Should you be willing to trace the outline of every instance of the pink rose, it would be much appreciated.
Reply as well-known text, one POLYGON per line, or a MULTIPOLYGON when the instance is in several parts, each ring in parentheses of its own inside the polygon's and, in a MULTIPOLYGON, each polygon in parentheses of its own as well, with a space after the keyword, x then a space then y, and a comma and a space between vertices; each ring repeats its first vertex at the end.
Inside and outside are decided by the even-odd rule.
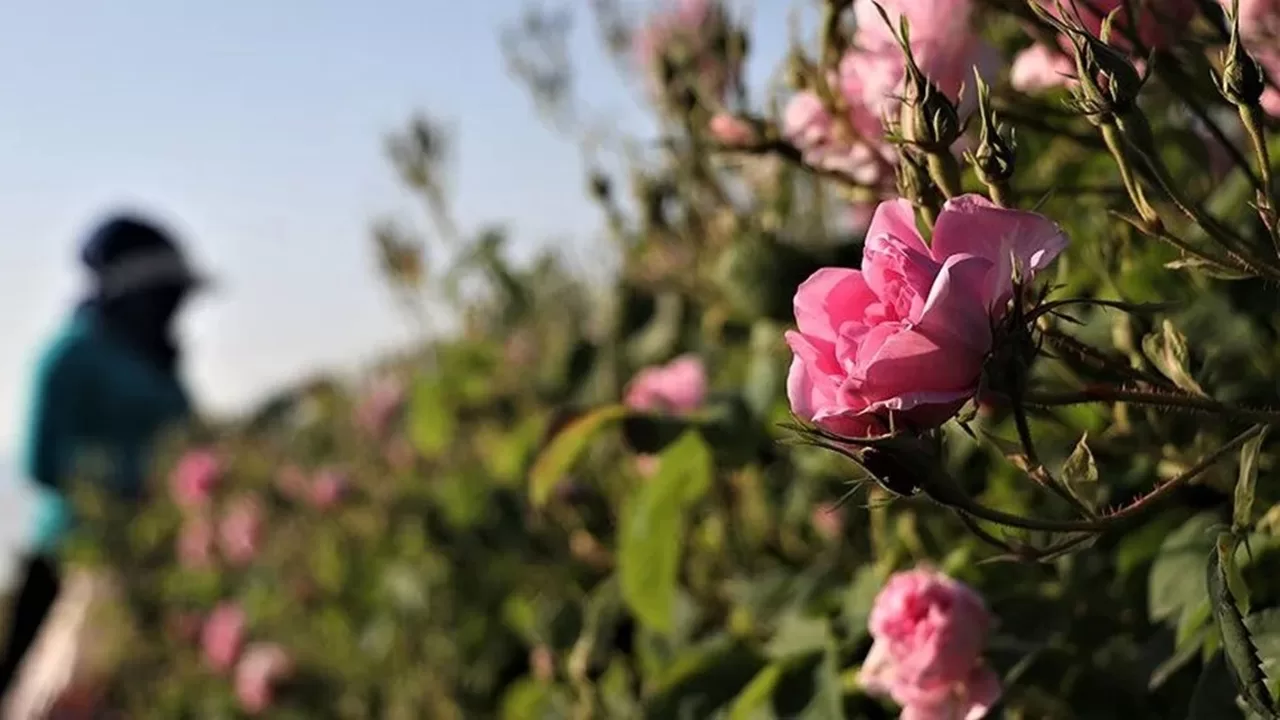
MULTIPOLYGON (((1239 22, 1244 46, 1257 60, 1270 79, 1261 99, 1262 108, 1270 115, 1280 118, 1280 91, 1274 84, 1280 77, 1280 3, 1275 0, 1239 0, 1239 22)), ((1229 12, 1232 5, 1231 0, 1220 0, 1229 12)))
POLYGON ((277 684, 288 677, 293 671, 293 661, 285 649, 279 645, 272 643, 255 643, 247 647, 235 670, 235 692, 243 710, 252 715, 260 714, 270 707, 274 700, 274 691, 277 684))
POLYGON ((220 478, 222 471, 222 464, 218 456, 211 450, 189 450, 179 461, 170 474, 171 493, 175 502, 182 507, 194 507, 207 503, 211 493, 220 478))
POLYGON ((646 368, 638 373, 632 380, 626 391, 624 402, 628 407, 642 411, 657 411, 684 414, 697 410, 704 402, 707 391, 707 380, 705 368, 700 358, 695 355, 687 354, 676 358, 665 365, 646 368))
POLYGON ((892 575, 875 600, 868 624, 874 642, 860 673, 861 684, 868 692, 889 697, 904 708, 901 717, 919 720, 981 719, 1002 694, 998 679, 981 658, 992 621, 983 599, 968 586, 930 569, 917 569, 892 575))
POLYGON ((243 497, 234 501, 224 515, 219 525, 219 539, 222 552, 225 558, 234 565, 245 565, 256 557, 260 549, 263 520, 263 512, 260 503, 254 497, 243 497))
POLYGON ((316 507, 322 509, 332 508, 342 499, 347 487, 347 481, 345 475, 334 469, 326 469, 319 472, 311 484, 310 497, 312 504, 316 507))
POLYGON ((731 114, 721 112, 713 116, 708 125, 709 132, 715 139, 724 145, 732 147, 737 146, 746 146, 752 144, 755 139, 755 132, 751 125, 744 120, 731 114))
POLYGON ((291 463, 280 468, 275 477, 275 486, 280 493, 287 498, 294 499, 305 497, 308 492, 308 479, 306 473, 298 466, 291 463))
POLYGON ((208 517, 202 514, 196 514, 186 518, 180 531, 177 543, 177 552, 180 564, 186 568, 192 569, 208 567, 212 563, 214 539, 214 529, 208 517))
POLYGON ((1013 261, 1028 281, 1065 247, 1066 239, 1056 224, 1038 214, 1000 208, 981 196, 966 195, 947 201, 935 224, 931 246, 925 244, 916 228, 914 210, 907 200, 885 201, 877 209, 867 234, 861 270, 824 267, 799 286, 794 301, 798 329, 785 335, 794 355, 788 378, 788 395, 793 412, 835 433, 855 438, 883 434, 893 427, 933 428, 949 419, 976 391, 985 360, 992 348, 992 324, 1005 316, 1012 293, 1013 261))
POLYGON ((840 537, 844 530, 844 509, 837 505, 825 505, 814 508, 811 517, 811 523, 819 536, 825 540, 831 541, 840 537))
POLYGON ((380 435, 384 433, 395 416, 403 406, 406 399, 406 388, 398 378, 386 377, 375 383, 356 409, 356 422, 361 429, 371 435, 380 435))
POLYGON ((214 669, 220 672, 228 671, 235 663, 239 655, 246 626, 246 616, 240 607, 232 603, 223 603, 216 607, 205 621, 201 634, 201 642, 207 662, 214 669))

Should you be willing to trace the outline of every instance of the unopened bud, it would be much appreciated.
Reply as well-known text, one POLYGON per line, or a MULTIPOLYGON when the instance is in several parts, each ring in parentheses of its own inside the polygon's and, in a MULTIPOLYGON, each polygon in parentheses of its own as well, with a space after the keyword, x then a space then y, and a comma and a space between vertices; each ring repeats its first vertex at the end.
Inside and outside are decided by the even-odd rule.
POLYGON ((1261 66, 1244 48, 1240 38, 1239 17, 1232 17, 1232 29, 1229 46, 1222 55, 1223 69, 1219 84, 1220 92, 1234 105, 1256 107, 1266 88, 1266 83, 1261 66))
POLYGON ((1015 169, 1016 147, 1011 134, 1007 137, 1002 126, 998 123, 989 101, 989 88, 978 75, 977 84, 980 116, 981 120, 980 137, 977 149, 971 154, 970 158, 981 180, 987 184, 1003 182, 1011 178, 1015 169))

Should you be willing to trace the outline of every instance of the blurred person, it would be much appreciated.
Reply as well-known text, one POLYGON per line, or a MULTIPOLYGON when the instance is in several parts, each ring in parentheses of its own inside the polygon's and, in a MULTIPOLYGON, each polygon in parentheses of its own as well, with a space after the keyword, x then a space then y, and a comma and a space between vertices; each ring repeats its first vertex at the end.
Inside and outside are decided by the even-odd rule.
MULTIPOLYGON (((16 676, 48 677, 48 670, 27 672, 23 659, 53 644, 39 637, 56 602, 67 603, 79 581, 68 586, 58 562, 59 546, 76 523, 67 493, 86 456, 105 457, 107 473, 98 476, 113 494, 128 500, 141 500, 153 442, 160 432, 185 419, 191 410, 188 395, 178 373, 180 350, 173 331, 178 312, 193 292, 206 284, 188 264, 175 239, 162 228, 137 216, 119 215, 106 220, 90 233, 81 250, 81 261, 89 271, 91 287, 41 357, 35 374, 25 456, 25 473, 39 493, 31 550, 23 565, 0 666, 0 696, 31 695, 31 691, 11 692, 16 676)), ((42 658, 38 664, 59 663, 55 658, 42 658)), ((11 709, 5 716, 28 715, 11 709)))

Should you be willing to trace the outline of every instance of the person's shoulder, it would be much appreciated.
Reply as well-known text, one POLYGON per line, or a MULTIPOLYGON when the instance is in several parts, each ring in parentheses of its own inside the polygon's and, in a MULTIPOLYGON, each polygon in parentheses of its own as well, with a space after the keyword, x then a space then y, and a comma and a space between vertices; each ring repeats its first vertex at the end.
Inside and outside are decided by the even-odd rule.
POLYGON ((80 312, 71 317, 45 345, 37 360, 37 375, 49 383, 56 378, 60 381, 79 374, 92 365, 100 350, 98 346, 100 342, 89 321, 80 312))

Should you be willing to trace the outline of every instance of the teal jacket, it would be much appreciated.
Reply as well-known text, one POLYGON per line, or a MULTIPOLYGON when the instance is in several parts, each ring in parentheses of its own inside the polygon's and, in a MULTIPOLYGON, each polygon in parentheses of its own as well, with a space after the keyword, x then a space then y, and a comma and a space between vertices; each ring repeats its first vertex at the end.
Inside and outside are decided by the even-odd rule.
POLYGON ((39 495, 34 526, 33 549, 44 554, 54 552, 75 521, 67 494, 79 473, 94 471, 89 477, 105 482, 116 495, 136 499, 142 495, 153 444, 159 433, 189 414, 189 398, 177 377, 154 364, 104 330, 92 305, 79 309, 43 354, 37 369, 25 453, 25 475, 35 482, 39 495), (106 465, 83 465, 89 459, 106 465))

